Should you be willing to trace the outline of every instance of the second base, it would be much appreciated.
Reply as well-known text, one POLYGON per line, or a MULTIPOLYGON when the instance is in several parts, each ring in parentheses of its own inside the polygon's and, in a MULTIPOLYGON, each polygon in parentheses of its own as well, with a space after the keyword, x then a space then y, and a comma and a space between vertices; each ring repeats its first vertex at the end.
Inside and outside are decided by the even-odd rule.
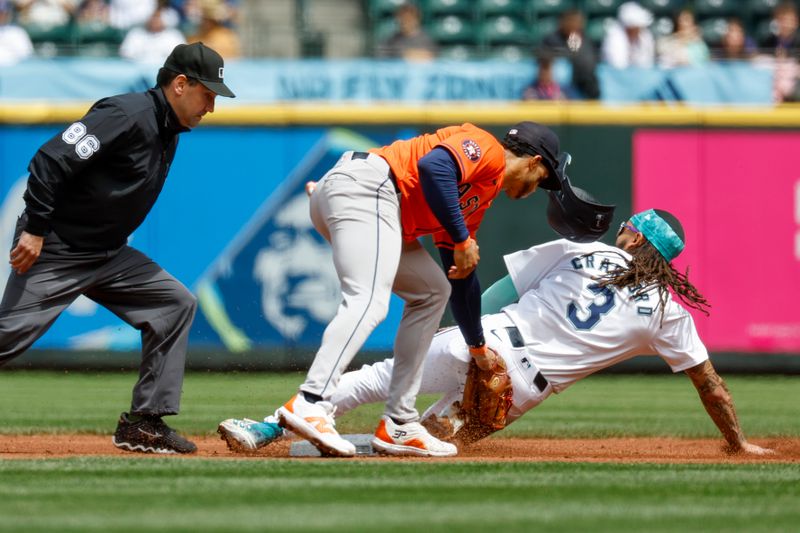
MULTIPOLYGON (((355 445, 357 456, 370 456, 377 455, 371 445, 371 441, 375 436, 371 434, 344 434, 340 436, 355 445)), ((290 456, 295 457, 320 457, 321 453, 314 445, 304 440, 292 442, 290 450, 290 456)))

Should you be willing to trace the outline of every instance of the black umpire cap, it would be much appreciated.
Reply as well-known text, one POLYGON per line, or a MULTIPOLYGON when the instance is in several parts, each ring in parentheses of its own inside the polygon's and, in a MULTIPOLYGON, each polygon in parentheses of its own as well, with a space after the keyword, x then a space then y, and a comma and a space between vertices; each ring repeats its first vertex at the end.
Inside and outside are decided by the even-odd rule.
POLYGON ((540 155, 549 173, 549 177, 538 185, 548 190, 560 190, 560 180, 557 174, 559 149, 559 138, 551 129, 541 124, 529 121, 523 121, 513 126, 507 133, 503 143, 510 148, 515 148, 529 155, 540 155))
POLYGON ((547 210, 547 219, 549 224, 558 234, 567 239, 576 242, 590 242, 600 239, 609 229, 616 206, 601 204, 587 192, 570 184, 566 171, 566 166, 572 161, 569 153, 564 152, 559 156, 558 175, 560 182, 560 188, 556 191, 548 191, 549 199, 547 210))
POLYGON ((224 73, 224 60, 217 52, 200 42, 189 44, 181 44, 176 46, 166 60, 163 68, 197 80, 204 86, 218 95, 232 98, 236 95, 223 83, 224 73))

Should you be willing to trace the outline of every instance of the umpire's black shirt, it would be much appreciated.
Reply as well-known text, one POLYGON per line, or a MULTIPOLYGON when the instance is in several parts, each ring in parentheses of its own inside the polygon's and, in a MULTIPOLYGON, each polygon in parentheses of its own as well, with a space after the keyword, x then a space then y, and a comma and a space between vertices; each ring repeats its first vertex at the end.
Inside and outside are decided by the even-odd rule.
POLYGON ((83 250, 111 250, 124 245, 128 237, 143 221, 155 202, 163 186, 178 144, 178 133, 189 130, 182 127, 160 88, 155 88, 143 93, 132 93, 106 98, 96 102, 85 116, 45 143, 34 156, 28 168, 30 175, 24 196, 26 221, 24 228, 30 234, 42 236, 53 230, 70 247, 83 250))

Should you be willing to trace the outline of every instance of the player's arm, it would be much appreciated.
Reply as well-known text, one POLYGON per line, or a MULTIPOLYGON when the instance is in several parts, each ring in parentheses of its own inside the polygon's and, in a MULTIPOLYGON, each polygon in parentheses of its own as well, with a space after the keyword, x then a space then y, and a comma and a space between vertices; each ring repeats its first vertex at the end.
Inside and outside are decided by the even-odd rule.
MULTIPOLYGON (((481 313, 481 293, 479 279, 474 271, 462 279, 449 279, 451 286, 450 304, 452 313, 467 344, 471 347, 485 346, 485 341, 480 319, 481 313)), ((444 248, 438 248, 443 267, 447 271, 454 263, 454 251, 444 248)))
POLYGON ((742 452, 760 455, 775 453, 772 450, 748 443, 742 431, 735 410, 732 397, 723 379, 717 374, 710 361, 706 360, 702 363, 685 371, 693 383, 708 414, 722 433, 732 452, 742 452))
POLYGON ((481 312, 487 314, 491 314, 499 312, 502 308, 519 300, 519 296, 516 288, 510 275, 509 274, 497 281, 481 294, 481 312))
POLYGON ((436 147, 418 161, 420 184, 427 203, 434 215, 455 244, 452 266, 456 268, 445 267, 450 279, 464 279, 474 270, 479 260, 478 247, 475 241, 471 238, 459 204, 458 183, 460 179, 460 170, 452 155, 444 148, 436 147))

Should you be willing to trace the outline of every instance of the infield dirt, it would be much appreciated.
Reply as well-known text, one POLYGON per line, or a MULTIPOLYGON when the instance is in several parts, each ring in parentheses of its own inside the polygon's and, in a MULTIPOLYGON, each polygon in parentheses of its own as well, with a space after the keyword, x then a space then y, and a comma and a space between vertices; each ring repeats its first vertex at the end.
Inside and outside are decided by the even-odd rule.
MULTIPOLYGON (((756 438, 752 442, 776 450, 775 455, 757 456, 725 453, 722 439, 646 438, 569 439, 513 438, 493 438, 462 449, 456 458, 434 459, 370 457, 359 457, 358 460, 381 461, 391 460, 482 461, 569 462, 662 463, 800 463, 800 438, 756 438)), ((87 456, 155 457, 152 455, 126 452, 113 447, 110 436, 90 435, 0 435, 0 459, 36 459, 87 456)), ((237 454, 229 451, 224 442, 215 436, 192 437, 199 449, 198 453, 186 457, 232 459, 289 458, 290 441, 276 442, 253 454, 237 454)), ((335 460, 302 458, 293 460, 335 460)))

